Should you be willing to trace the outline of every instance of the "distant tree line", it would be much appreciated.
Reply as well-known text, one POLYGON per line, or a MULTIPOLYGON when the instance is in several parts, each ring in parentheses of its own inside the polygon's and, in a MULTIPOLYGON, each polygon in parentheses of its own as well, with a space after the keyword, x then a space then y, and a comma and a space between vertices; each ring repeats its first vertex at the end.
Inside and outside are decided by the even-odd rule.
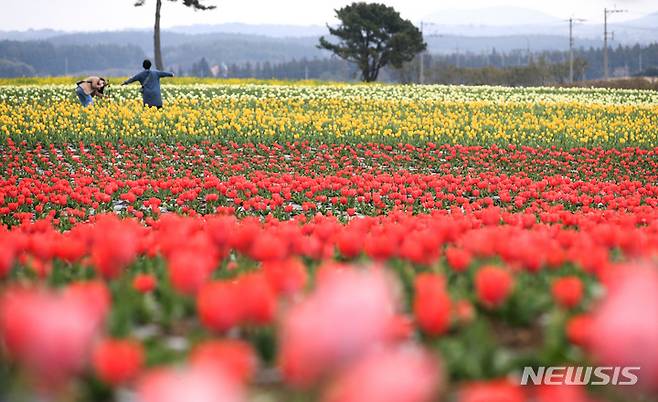
POLYGON ((139 61, 145 57, 143 52, 139 47, 130 45, 121 46, 108 44, 88 45, 57 45, 44 41, 0 41, 0 76, 9 77, 15 77, 36 75, 43 76, 52 76, 94 71, 127 70, 134 70, 140 66, 139 61))
MULTIPOLYGON (((443 84, 488 85, 523 86, 536 86, 568 83, 569 67, 567 63, 549 63, 540 56, 536 61, 532 61, 529 66, 497 67, 460 67, 441 61, 433 61, 425 67, 425 82, 443 84)), ((219 74, 214 74, 211 67, 205 59, 196 62, 191 69, 178 71, 179 75, 206 77, 218 76, 232 78, 286 79, 293 80, 310 79, 344 81, 356 81, 361 73, 356 66, 345 61, 335 58, 308 60, 304 59, 281 63, 247 63, 243 65, 230 65, 219 69, 219 74)), ((381 80, 387 82, 418 83, 418 61, 413 61, 398 68, 386 68, 382 70, 381 80)), ((582 77, 585 64, 583 59, 575 59, 574 68, 577 77, 582 77)))
MULTIPOLYGON (((458 66, 440 59, 433 59, 424 67, 424 83, 459 85, 498 85, 515 87, 520 86, 538 86, 566 84, 569 80, 569 62, 549 63, 543 55, 529 61, 528 65, 521 65, 500 67, 496 66, 464 67, 458 66)), ((405 83, 413 83, 418 81, 419 71, 419 62, 412 62, 392 72, 392 76, 395 81, 405 83)), ((587 62, 577 57, 574 61, 574 76, 578 79, 583 77, 587 62)))
POLYGON ((0 77, 28 77, 37 75, 36 71, 31 65, 18 61, 9 60, 5 59, 0 59, 0 77))
POLYGON ((188 69, 179 68, 178 73, 182 76, 210 77, 214 76, 230 78, 247 78, 270 79, 299 80, 305 79, 351 81, 355 80, 359 73, 356 67, 341 59, 330 57, 331 58, 297 59, 281 63, 261 62, 239 64, 235 63, 211 66, 205 57, 196 62, 188 69))
MULTIPOLYGON (((138 69, 145 54, 138 46, 110 44, 102 45, 66 44, 55 44, 45 41, 0 41, 0 77, 23 76, 51 76, 68 74, 73 75, 95 72, 111 75, 127 75, 138 69)), ((538 85, 564 82, 568 76, 568 52, 554 52, 530 53, 522 50, 504 53, 493 50, 487 54, 465 53, 440 55, 427 53, 424 57, 425 69, 425 82, 474 84, 485 83, 508 85, 538 85)), ((186 63, 179 61, 168 66, 180 75, 197 76, 216 76, 234 78, 316 79, 344 81, 358 80, 360 72, 354 66, 336 57, 292 57, 287 61, 239 61, 250 60, 251 56, 243 58, 237 53, 218 53, 214 47, 209 47, 205 56, 196 48, 193 54, 176 53, 176 60, 186 59, 186 63)), ((609 50, 610 70, 614 75, 650 75, 651 69, 658 68, 658 43, 647 46, 618 46, 609 50)), ((602 77, 602 49, 589 48, 576 50, 575 77, 579 80, 590 80, 602 77)), ((419 72, 419 57, 397 69, 387 67, 382 70, 378 80, 392 82, 418 82, 419 72)), ((175 52, 184 52, 183 47, 176 47, 175 52)), ((251 55, 256 49, 244 49, 251 55)))
MULTIPOLYGON (((478 54, 470 53, 462 54, 456 53, 445 55, 425 55, 425 68, 431 68, 433 64, 446 65, 452 65, 458 67, 480 68, 487 67, 502 68, 528 66, 541 60, 549 64, 555 64, 568 63, 570 53, 562 51, 549 51, 537 53, 530 53, 524 50, 520 50, 504 53, 493 50, 488 53, 478 54)), ((619 46, 609 49, 609 64, 612 75, 623 76, 635 75, 651 67, 658 66, 658 42, 647 46, 636 45, 632 46, 619 46)), ((585 67, 578 79, 596 79, 603 76, 603 48, 591 48, 574 50, 574 58, 584 61, 585 67)))
MULTIPOLYGON (((569 78, 569 52, 552 52, 530 53, 523 51, 504 53, 498 52, 494 49, 488 54, 478 54, 473 53, 439 55, 427 53, 423 58, 426 83, 481 85, 485 84, 518 86, 566 84, 569 78)), ((308 59, 304 58, 277 63, 267 62, 223 64, 221 68, 212 71, 213 63, 204 58, 198 61, 189 69, 179 68, 179 75, 206 77, 214 75, 231 78, 269 78, 298 80, 306 78, 345 81, 355 81, 360 73, 355 66, 336 57, 308 59)), ((643 47, 637 46, 619 46, 608 50, 612 74, 621 76, 654 75, 658 64, 658 43, 643 47)), ((578 81, 596 79, 603 75, 602 60, 602 49, 578 49, 574 54, 574 78, 578 81)), ((380 81, 410 83, 419 81, 419 56, 410 62, 406 63, 400 68, 385 68, 380 76, 380 81)))

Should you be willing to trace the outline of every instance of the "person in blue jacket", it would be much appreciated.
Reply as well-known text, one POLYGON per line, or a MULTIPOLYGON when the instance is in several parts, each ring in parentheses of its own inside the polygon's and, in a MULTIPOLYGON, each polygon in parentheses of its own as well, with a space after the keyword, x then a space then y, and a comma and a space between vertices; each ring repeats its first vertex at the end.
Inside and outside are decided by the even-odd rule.
POLYGON ((143 62, 144 70, 121 84, 126 85, 136 81, 140 82, 144 105, 151 107, 162 108, 162 100, 160 86, 160 78, 165 77, 172 77, 175 75, 170 72, 165 72, 157 70, 151 70, 152 63, 148 59, 143 62))

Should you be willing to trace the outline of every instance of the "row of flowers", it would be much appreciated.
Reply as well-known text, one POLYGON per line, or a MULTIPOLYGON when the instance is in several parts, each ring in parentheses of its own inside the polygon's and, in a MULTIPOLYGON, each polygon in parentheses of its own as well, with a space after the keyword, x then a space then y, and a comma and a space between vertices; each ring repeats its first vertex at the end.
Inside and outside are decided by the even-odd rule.
MULTIPOLYGON (((398 101, 421 100, 435 100, 451 102, 536 103, 569 103, 613 105, 649 105, 656 104, 658 97, 653 90, 633 90, 582 88, 517 88, 490 86, 405 85, 326 83, 307 81, 288 82, 271 80, 267 81, 230 79, 226 80, 211 80, 188 77, 177 77, 163 81, 162 86, 165 97, 170 99, 187 98, 206 100, 218 97, 226 97, 256 99, 260 98, 297 99, 351 99, 364 98, 376 100, 394 100, 398 101)), ((53 77, 52 78, 4 79, 0 80, 0 101, 14 101, 25 98, 29 94, 33 100, 44 101, 69 99, 70 87, 76 80, 71 78, 53 77)), ((111 94, 119 100, 135 99, 135 91, 129 87, 123 88, 111 85, 111 94)), ((110 79, 111 84, 124 81, 125 78, 110 79)))
POLYGON ((606 100, 607 94, 567 91, 541 102, 542 92, 504 91, 500 90, 439 88, 423 90, 393 86, 320 88, 267 86, 248 88, 230 86, 214 88, 172 87, 165 110, 145 110, 137 99, 124 90, 96 103, 93 108, 76 107, 73 90, 64 88, 0 87, 0 135, 57 140, 95 139, 134 138, 145 140, 162 137, 195 138, 227 138, 254 141, 320 140, 324 142, 344 142, 365 141, 423 143, 429 141, 458 144, 480 144, 554 145, 567 146, 594 145, 614 147, 627 145, 649 147, 656 143, 657 110, 655 99, 631 101, 632 96, 621 96, 624 102, 606 100))
POLYGON ((509 213, 525 212, 542 223, 582 226, 582 221, 628 219, 631 224, 652 222, 658 203, 657 168, 655 151, 628 149, 620 151, 588 150, 552 151, 530 148, 491 148, 450 146, 398 147, 375 145, 354 146, 344 145, 312 147, 304 143, 268 147, 237 143, 215 144, 120 146, 88 144, 77 147, 16 144, 9 140, 2 165, 6 173, 0 181, 0 218, 7 226, 47 218, 66 227, 104 212, 114 212, 151 222, 164 212, 175 212, 189 215, 222 213, 241 217, 251 215, 287 219, 299 215, 310 217, 317 213, 336 216, 345 221, 358 216, 383 214, 394 210, 418 213, 471 212, 498 207, 496 219, 508 220, 509 213))

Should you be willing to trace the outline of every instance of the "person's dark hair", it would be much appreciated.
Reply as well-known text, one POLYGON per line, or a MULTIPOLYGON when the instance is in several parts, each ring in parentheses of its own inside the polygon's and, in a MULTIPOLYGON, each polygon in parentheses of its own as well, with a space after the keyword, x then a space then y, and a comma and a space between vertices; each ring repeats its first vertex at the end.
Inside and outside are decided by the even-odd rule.
POLYGON ((103 77, 99 77, 99 80, 102 80, 104 83, 104 85, 98 89, 98 93, 99 92, 102 94, 104 94, 104 91, 107 86, 109 86, 109 81, 103 77))
POLYGON ((143 61, 143 68, 148 70, 149 69, 151 68, 152 64, 150 60, 147 59, 143 61))

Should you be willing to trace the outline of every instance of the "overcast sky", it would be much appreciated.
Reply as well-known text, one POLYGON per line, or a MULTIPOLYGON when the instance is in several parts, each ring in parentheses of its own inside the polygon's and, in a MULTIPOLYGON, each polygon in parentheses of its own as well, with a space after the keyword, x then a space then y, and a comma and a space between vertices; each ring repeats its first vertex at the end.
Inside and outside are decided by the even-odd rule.
MULTIPOLYGON (((148 0, 144 7, 134 8, 132 0, 0 0, 0 30, 19 30, 48 28, 71 31, 112 30, 127 28, 144 28, 152 26, 155 0, 148 0)), ((308 25, 333 22, 334 9, 350 3, 352 1, 314 0, 205 0, 205 4, 213 4, 217 6, 216 10, 200 12, 195 12, 179 4, 164 2, 162 17, 162 27, 183 25, 224 23, 228 22, 308 25)), ((648 13, 658 11, 658 0, 435 0, 379 0, 401 11, 402 16, 416 23, 430 15, 446 9, 466 9, 501 6, 532 8, 563 19, 573 15, 595 22, 602 20, 603 8, 615 5, 631 10, 628 14, 614 16, 617 21, 639 17, 648 13)))

